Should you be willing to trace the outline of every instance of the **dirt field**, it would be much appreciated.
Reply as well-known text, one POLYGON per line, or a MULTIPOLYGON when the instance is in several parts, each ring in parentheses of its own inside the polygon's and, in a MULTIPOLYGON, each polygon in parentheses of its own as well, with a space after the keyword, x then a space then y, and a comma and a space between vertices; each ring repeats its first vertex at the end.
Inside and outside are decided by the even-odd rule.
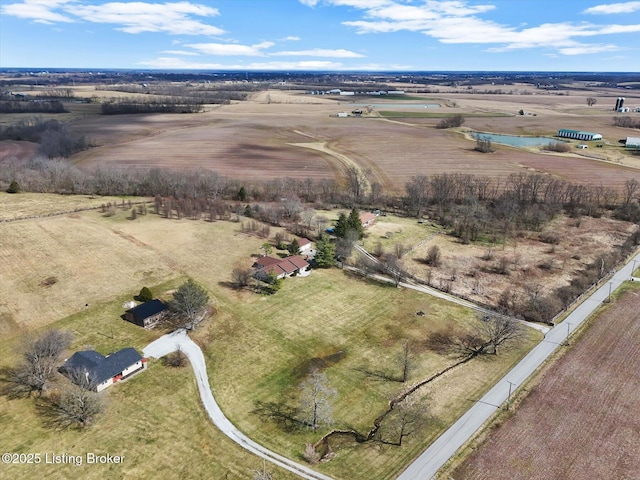
POLYGON ((474 130, 525 135, 554 135, 560 127, 601 132, 605 138, 605 148, 553 156, 536 149, 527 150, 501 146, 492 155, 474 152, 475 142, 458 132, 434 129, 439 119, 410 118, 388 119, 373 116, 342 118, 334 116, 339 112, 353 110, 353 103, 342 99, 305 95, 301 92, 268 91, 255 94, 249 101, 229 105, 208 107, 206 112, 192 115, 122 115, 109 117, 89 116, 74 123, 74 130, 94 140, 99 147, 76 155, 73 161, 80 165, 162 166, 174 168, 208 168, 227 176, 257 179, 281 177, 304 178, 340 178, 346 161, 370 170, 369 181, 381 183, 387 190, 401 191, 412 175, 448 172, 465 172, 500 178, 516 172, 545 172, 564 179, 583 183, 619 187, 629 178, 640 179, 640 160, 625 153, 618 140, 634 134, 632 130, 613 126, 610 103, 616 98, 605 92, 595 93, 586 91, 569 95, 545 94, 525 95, 475 95, 463 92, 434 95, 442 107, 433 111, 445 114, 509 114, 509 117, 468 117, 464 127, 474 130), (297 145, 306 142, 322 143, 330 152, 304 148, 297 145), (586 96, 596 95, 598 105, 586 107, 586 96), (537 115, 516 115, 520 109, 537 115))
POLYGON ((635 479, 640 471, 640 418, 638 414, 640 407, 640 379, 637 374, 640 367, 638 348, 640 344, 639 300, 638 288, 634 285, 598 316, 584 335, 553 367, 547 369, 539 384, 535 386, 510 419, 492 432, 486 442, 448 478, 464 480, 503 480, 525 479, 529 480, 604 479, 635 479))

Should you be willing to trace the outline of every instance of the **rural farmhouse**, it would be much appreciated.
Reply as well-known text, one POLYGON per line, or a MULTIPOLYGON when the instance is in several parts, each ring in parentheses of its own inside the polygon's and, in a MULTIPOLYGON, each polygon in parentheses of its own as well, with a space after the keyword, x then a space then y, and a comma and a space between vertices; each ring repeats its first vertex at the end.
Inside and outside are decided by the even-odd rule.
POLYGON ((139 305, 126 311, 124 317, 127 321, 148 329, 152 328, 167 314, 167 307, 164 303, 157 299, 155 299, 139 305))
POLYGON ((376 215, 372 213, 368 212, 360 212, 359 215, 360 220, 363 228, 367 228, 375 223, 376 217, 376 215))
POLYGON ((278 278, 283 278, 288 276, 292 276, 309 271, 309 263, 298 255, 294 255, 283 258, 276 258, 268 256, 264 256, 260 258, 252 265, 255 270, 254 276, 261 280, 267 280, 270 275, 274 275, 278 278))
POLYGON ((125 348, 106 357, 93 350, 80 351, 75 353, 58 369, 61 373, 73 380, 78 378, 77 374, 84 375, 82 382, 86 379, 90 389, 99 392, 111 385, 144 370, 146 366, 146 360, 133 347, 125 348))

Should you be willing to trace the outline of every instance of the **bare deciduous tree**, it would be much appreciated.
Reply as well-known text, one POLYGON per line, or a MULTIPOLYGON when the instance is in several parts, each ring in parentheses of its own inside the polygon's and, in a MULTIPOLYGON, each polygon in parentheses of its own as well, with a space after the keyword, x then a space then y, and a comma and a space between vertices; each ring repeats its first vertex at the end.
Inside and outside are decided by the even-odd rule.
POLYGON ((37 408, 44 417, 46 426, 57 429, 64 429, 73 427, 84 428, 90 425, 94 420, 105 409, 105 404, 101 394, 93 391, 84 371, 76 371, 71 374, 71 382, 59 391, 55 391, 45 397, 41 397, 37 404, 37 408))
POLYGON ((400 403, 395 405, 395 407, 385 418, 379 433, 381 442, 384 443, 398 446, 402 446, 403 439, 415 432, 420 428, 425 425, 427 418, 426 409, 422 402, 412 397, 409 397, 400 403))
POLYGON ((300 402, 300 414, 305 425, 311 428, 315 431, 322 425, 328 425, 333 422, 332 415, 332 401, 336 394, 335 390, 331 389, 328 384, 328 380, 325 373, 314 368, 300 386, 301 393, 300 402))
POLYGON ((433 267, 439 266, 441 262, 441 253, 440 249, 437 245, 433 245, 428 249, 427 255, 424 262, 433 267))
POLYGON ((67 349, 73 340, 73 336, 70 332, 58 330, 50 330, 38 337, 27 339, 21 348, 22 362, 17 366, 4 368, 2 372, 3 393, 11 397, 29 396, 33 393, 42 394, 54 376, 62 353, 67 349))
POLYGON ((586 104, 589 106, 594 106, 597 102, 596 98, 592 97, 587 97, 586 100, 586 104))
POLYGON ((455 355, 464 357, 469 356, 475 356, 489 353, 497 355, 498 347, 502 347, 519 340, 522 335, 522 326, 515 320, 508 317, 487 315, 478 319, 473 325, 470 332, 459 335, 455 335, 448 332, 433 334, 430 339, 430 343, 436 350, 447 351, 455 355))
POLYGON ((232 282, 237 288, 241 288, 245 287, 249 284, 252 277, 253 272, 251 268, 240 266, 236 266, 232 271, 232 282))

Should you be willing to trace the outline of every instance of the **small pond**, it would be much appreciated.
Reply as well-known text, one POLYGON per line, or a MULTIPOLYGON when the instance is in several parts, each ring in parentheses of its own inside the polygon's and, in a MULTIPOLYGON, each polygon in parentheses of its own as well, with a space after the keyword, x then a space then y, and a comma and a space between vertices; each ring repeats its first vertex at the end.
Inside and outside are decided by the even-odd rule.
POLYGON ((473 132, 472 134, 475 139, 481 138, 490 140, 493 143, 504 144, 517 147, 542 146, 547 145, 550 143, 561 143, 564 141, 549 137, 539 137, 521 136, 497 134, 480 132, 473 132))

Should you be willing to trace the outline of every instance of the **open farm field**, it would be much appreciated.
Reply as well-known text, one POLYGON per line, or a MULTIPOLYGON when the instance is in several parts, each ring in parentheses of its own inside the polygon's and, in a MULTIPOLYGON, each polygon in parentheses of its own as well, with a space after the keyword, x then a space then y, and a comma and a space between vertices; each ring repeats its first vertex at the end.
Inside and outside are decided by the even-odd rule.
MULTIPOLYGON (((376 108, 372 115, 359 118, 336 118, 336 113, 353 109, 354 102, 293 92, 267 91, 254 94, 249 101, 214 107, 203 113, 186 115, 146 115, 90 116, 73 124, 74 130, 94 140, 98 147, 75 155, 72 161, 81 166, 107 165, 131 167, 207 168, 229 177, 253 179, 290 178, 343 178, 345 159, 363 169, 369 169, 369 183, 378 182, 389 191, 402 191, 405 183, 414 175, 428 175, 447 172, 462 172, 504 178, 512 173, 536 171, 546 173, 571 181, 619 188, 629 178, 640 179, 640 162, 622 149, 617 140, 633 134, 632 130, 613 126, 608 97, 602 98, 594 108, 585 106, 586 92, 579 95, 498 95, 446 94, 436 96, 443 107, 426 113, 440 118, 376 118, 376 108), (439 119, 456 114, 468 115, 464 127, 474 130, 523 135, 554 135, 560 127, 601 132, 604 137, 605 148, 554 156, 540 151, 497 146, 494 154, 483 154, 474 151, 475 143, 454 131, 434 129, 439 119), (297 144, 311 141, 324 144, 331 152, 302 148, 297 144), (517 116, 520 108, 537 115, 517 116)), ((393 104, 403 103, 395 98, 387 101, 389 114, 401 114, 403 108, 393 104)))
MULTIPOLYGON (((118 209, 115 215, 107 218, 96 211, 0 224, 2 245, 0 286, 4 327, 0 350, 3 366, 12 364, 12 352, 23 333, 46 327, 68 329, 75 334, 74 350, 90 346, 103 353, 127 346, 141 348, 159 335, 122 321, 123 305, 146 284, 162 298, 189 275, 210 291, 217 314, 193 335, 205 350, 211 383, 223 411, 240 429, 266 446, 299 461, 305 443, 316 441, 322 433, 299 428, 289 431, 255 413, 259 401, 273 402, 297 409, 298 385, 313 364, 322 367, 338 393, 333 410, 336 427, 351 427, 365 432, 387 405, 388 399, 456 361, 428 349, 428 335, 447 328, 464 329, 475 319, 475 312, 415 292, 367 282, 338 269, 313 271, 310 276, 287 279, 278 294, 267 296, 229 288, 232 267, 250 265, 264 239, 243 234, 238 223, 164 219, 150 214, 130 221, 127 211, 118 209), (379 371, 395 372, 403 341, 410 342, 413 367, 407 381, 383 380, 374 374, 379 371), (54 275, 56 283, 41 282, 54 275)), ((82 453, 92 451, 129 455, 131 462, 108 470, 87 470, 86 478, 122 477, 151 478, 167 469, 166 478, 224 477, 249 478, 262 463, 222 437, 203 415, 190 369, 172 370, 154 361, 147 372, 107 391, 109 411, 84 434, 73 431, 53 432, 43 428, 29 400, 0 400, 0 425, 4 434, 0 444, 6 451, 82 453), (140 408, 140 398, 146 398, 142 412, 133 419, 124 412, 140 408), (190 458, 186 451, 201 452, 190 458)), ((414 457, 540 339, 540 333, 527 328, 524 341, 512 349, 461 365, 422 389, 415 395, 424 399, 430 417, 424 428, 405 439, 402 447, 373 443, 361 445, 343 439, 332 444, 336 458, 317 467, 338 479, 392 478, 414 457)), ((50 478, 67 478, 68 466, 48 473, 50 478)), ((26 478, 28 471, 11 467, 14 478, 26 478)), ((273 467, 277 478, 291 478, 273 467)))
POLYGON ((480 480, 519 479, 535 480, 597 478, 634 479, 640 470, 640 457, 636 454, 640 449, 640 422, 637 413, 640 406, 638 370, 640 366, 638 351, 640 335, 638 288, 632 284, 614 298, 614 302, 604 307, 590 320, 590 324, 572 348, 546 368, 512 416, 487 433, 486 440, 452 473, 445 474, 448 479, 480 480))

